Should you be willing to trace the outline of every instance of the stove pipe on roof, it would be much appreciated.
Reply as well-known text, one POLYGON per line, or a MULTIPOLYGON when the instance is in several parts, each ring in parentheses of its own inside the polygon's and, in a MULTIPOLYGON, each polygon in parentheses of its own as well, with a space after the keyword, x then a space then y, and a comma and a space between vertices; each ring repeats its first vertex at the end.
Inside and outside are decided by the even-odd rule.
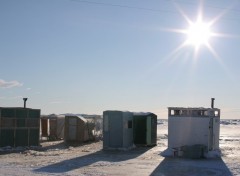
POLYGON ((26 108, 26 102, 28 98, 23 98, 24 104, 24 108, 26 108))
POLYGON ((211 108, 214 108, 214 102, 215 98, 211 98, 211 108))

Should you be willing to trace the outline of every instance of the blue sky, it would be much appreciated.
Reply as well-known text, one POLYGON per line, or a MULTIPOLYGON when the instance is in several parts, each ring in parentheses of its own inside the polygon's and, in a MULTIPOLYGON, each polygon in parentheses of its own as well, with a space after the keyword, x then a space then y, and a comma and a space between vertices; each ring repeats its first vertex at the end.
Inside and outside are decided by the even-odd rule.
POLYGON ((186 107, 210 107, 210 97, 216 97, 215 106, 221 109, 221 118, 240 118, 240 108, 239 104, 240 94, 240 29, 240 2, 223 0, 202 1, 178 0, 174 1, 168 0, 100 0, 96 1, 68 0, 0 0, 0 11, 0 106, 23 106, 22 97, 28 97, 27 106, 41 109, 42 114, 57 113, 77 113, 100 114, 105 110, 151 111, 157 114, 159 118, 167 118, 167 107, 175 106, 186 107), (215 54, 205 46, 201 46, 196 54, 194 46, 187 45, 176 51, 176 49, 186 41, 186 35, 181 33, 173 32, 173 28, 187 30, 189 24, 180 12, 181 10, 192 22, 196 21, 200 7, 202 8, 203 21, 210 21, 220 16, 211 26, 211 30, 221 35, 210 37, 209 44, 213 49, 215 54))

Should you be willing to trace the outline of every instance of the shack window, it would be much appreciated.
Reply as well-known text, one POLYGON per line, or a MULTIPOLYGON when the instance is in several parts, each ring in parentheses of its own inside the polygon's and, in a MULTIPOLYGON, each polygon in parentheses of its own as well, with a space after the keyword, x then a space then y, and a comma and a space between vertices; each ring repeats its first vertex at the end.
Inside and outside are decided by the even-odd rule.
POLYGON ((208 116, 208 111, 204 111, 204 116, 208 116))
POLYGON ((176 116, 180 115, 180 110, 175 110, 175 114, 176 116))
POLYGON ((205 111, 203 110, 199 110, 198 115, 201 116, 205 116, 205 111))
POLYGON ((129 120, 128 123, 128 128, 131 129, 132 127, 132 120, 129 120))
POLYGON ((215 116, 219 116, 219 111, 216 111, 214 112, 215 116))

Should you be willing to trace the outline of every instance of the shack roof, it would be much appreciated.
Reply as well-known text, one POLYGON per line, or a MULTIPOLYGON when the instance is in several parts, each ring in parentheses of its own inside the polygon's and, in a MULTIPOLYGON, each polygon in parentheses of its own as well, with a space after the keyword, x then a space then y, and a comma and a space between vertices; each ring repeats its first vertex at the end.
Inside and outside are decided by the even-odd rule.
POLYGON ((72 115, 68 115, 65 117, 70 117, 77 118, 81 120, 86 123, 88 122, 87 119, 83 118, 85 117, 72 115))
POLYGON ((157 116, 157 115, 151 112, 133 112, 133 115, 136 116, 145 116, 152 115, 157 116))
POLYGON ((168 107, 169 110, 206 110, 204 111, 209 110, 219 110, 221 109, 215 108, 211 108, 197 107, 168 107))
POLYGON ((0 107, 0 109, 23 109, 36 110, 41 110, 39 109, 28 108, 26 107, 27 108, 21 107, 0 107))
POLYGON ((50 114, 48 115, 41 115, 41 118, 48 119, 56 119, 65 118, 65 116, 63 115, 50 114))

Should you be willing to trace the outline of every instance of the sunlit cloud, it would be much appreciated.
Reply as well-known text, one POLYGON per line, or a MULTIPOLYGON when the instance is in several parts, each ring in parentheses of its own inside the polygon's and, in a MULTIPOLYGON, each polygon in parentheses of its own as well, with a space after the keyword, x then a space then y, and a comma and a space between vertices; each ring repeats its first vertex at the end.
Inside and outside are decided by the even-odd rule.
POLYGON ((15 80, 13 81, 6 81, 2 79, 0 79, 0 88, 8 88, 19 87, 23 85, 23 84, 15 80))
POLYGON ((27 91, 29 91, 33 88, 26 88, 27 91))

